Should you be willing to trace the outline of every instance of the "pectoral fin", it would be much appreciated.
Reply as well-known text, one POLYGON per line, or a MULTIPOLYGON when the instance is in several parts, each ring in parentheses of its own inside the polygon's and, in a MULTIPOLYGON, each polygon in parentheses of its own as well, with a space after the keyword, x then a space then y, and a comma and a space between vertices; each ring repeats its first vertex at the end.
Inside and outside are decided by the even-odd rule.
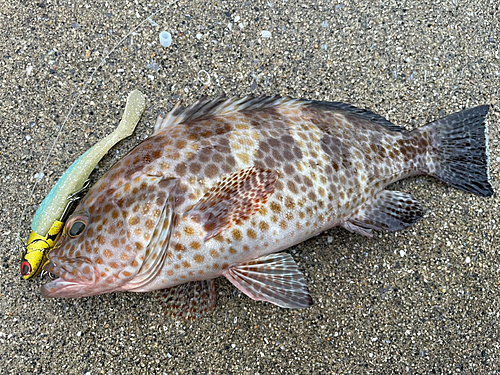
POLYGON ((285 253, 278 253, 262 257, 255 260, 237 265, 227 269, 222 273, 227 279, 241 291, 252 299, 259 301, 266 301, 285 308, 294 308, 296 309, 310 307, 313 303, 310 295, 303 274, 299 271, 295 262, 289 254, 285 253))
POLYGON ((372 236, 372 230, 380 230, 397 231, 402 230, 412 225, 422 218, 424 214, 424 210, 419 201, 412 198, 409 194, 397 191, 390 191, 384 190, 360 207, 342 226, 349 231, 358 233, 367 236, 372 236))
POLYGON ((257 212, 267 201, 269 197, 274 191, 275 185, 278 175, 276 171, 252 167, 248 167, 225 177, 205 194, 196 205, 186 213, 187 217, 201 223, 206 233, 204 238, 205 242, 221 233, 224 230, 247 219, 257 212))
POLYGON ((214 279, 211 280, 193 281, 170 288, 158 291, 158 297, 167 314, 182 319, 197 319, 209 313, 214 310, 216 303, 216 292, 214 279))

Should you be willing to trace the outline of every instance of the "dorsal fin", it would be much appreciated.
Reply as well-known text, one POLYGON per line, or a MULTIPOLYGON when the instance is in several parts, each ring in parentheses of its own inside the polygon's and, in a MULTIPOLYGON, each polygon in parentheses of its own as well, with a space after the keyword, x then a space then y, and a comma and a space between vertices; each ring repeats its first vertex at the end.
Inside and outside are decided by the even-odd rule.
POLYGON ((318 109, 323 110, 341 112, 347 115, 351 115, 360 118, 364 119, 382 126, 390 130, 399 132, 403 132, 407 131, 405 128, 394 124, 389 121, 382 116, 372 112, 370 110, 358 108, 346 103, 338 102, 314 101, 310 101, 308 104, 309 107, 318 109))
POLYGON ((200 121, 208 118, 212 116, 222 116, 231 113, 265 109, 275 107, 281 105, 301 105, 303 101, 299 99, 292 99, 288 97, 272 96, 263 95, 256 97, 250 95, 242 98, 238 97, 232 97, 228 98, 223 95, 215 99, 202 98, 187 108, 181 106, 179 102, 165 118, 155 126, 155 133, 167 127, 178 124, 194 121, 200 121))
POLYGON ((155 127, 154 133, 173 125, 194 121, 200 121, 213 116, 221 116, 237 112, 243 112, 257 110, 262 110, 279 106, 298 107, 305 106, 326 111, 335 111, 367 120, 385 127, 391 130, 401 132, 406 131, 405 128, 393 124, 383 117, 368 110, 358 108, 346 103, 337 102, 315 101, 304 99, 293 99, 289 97, 271 96, 262 95, 257 97, 250 95, 242 98, 238 97, 233 97, 227 98, 224 94, 216 98, 211 100, 206 97, 202 98, 187 108, 183 107, 179 101, 164 119, 159 119, 155 127))

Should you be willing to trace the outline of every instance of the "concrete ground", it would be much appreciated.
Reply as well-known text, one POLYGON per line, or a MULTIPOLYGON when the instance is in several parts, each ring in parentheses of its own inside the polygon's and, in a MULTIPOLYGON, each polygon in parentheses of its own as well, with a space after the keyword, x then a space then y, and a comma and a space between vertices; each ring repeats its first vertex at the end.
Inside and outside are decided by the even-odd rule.
POLYGON ((489 0, 409 1, 322 1, 267 0, 240 2, 234 0, 198 1, 181 0, 152 17, 117 47, 99 69, 71 113, 32 199, 27 200, 35 178, 74 100, 97 65, 121 38, 150 14, 168 4, 162 1, 30 1, 6 0, 0 6, 0 178, 2 185, 0 193, 0 374, 220 374, 492 374, 500 372, 500 239, 499 232, 500 152, 500 12, 498 2, 489 0), (460 192, 436 180, 422 177, 402 181, 392 188, 409 192, 425 204, 428 214, 409 230, 398 233, 378 233, 372 240, 335 228, 289 250, 307 277, 315 305, 303 311, 291 311, 248 299, 225 280, 217 280, 218 300, 215 314, 195 322, 178 322, 166 317, 153 294, 120 293, 76 300, 42 299, 38 289, 45 280, 22 281, 14 239, 18 231, 26 238, 35 209, 65 169, 83 152, 116 127, 128 93, 137 87, 147 95, 148 107, 135 135, 117 146, 100 164, 95 179, 150 132, 159 111, 168 111, 180 97, 189 105, 201 96, 268 94, 346 102, 375 111, 395 123, 411 128, 467 107, 491 104, 490 129, 491 180, 497 195, 487 199, 460 192), (172 33, 172 46, 163 48, 158 40, 161 30, 172 33), (21 212, 27 204, 27 213, 21 220, 21 212))

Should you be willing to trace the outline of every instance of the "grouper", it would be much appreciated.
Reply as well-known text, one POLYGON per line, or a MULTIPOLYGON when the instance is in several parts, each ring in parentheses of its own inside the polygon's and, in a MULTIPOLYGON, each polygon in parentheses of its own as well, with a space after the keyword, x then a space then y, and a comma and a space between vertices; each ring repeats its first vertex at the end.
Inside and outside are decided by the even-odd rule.
POLYGON ((370 237, 374 230, 398 231, 409 227, 425 215, 422 205, 408 193, 384 189, 391 183, 410 176, 430 175, 464 191, 485 197, 493 195, 488 173, 487 105, 464 110, 409 131, 372 112, 343 103, 260 96, 256 97, 203 99, 186 108, 178 104, 167 116, 159 116, 153 134, 132 150, 96 182, 67 221, 60 239, 50 254, 45 270, 59 277, 41 287, 41 293, 47 297, 83 297, 118 291, 145 292, 158 290, 168 312, 174 316, 196 318, 214 309, 216 300, 215 279, 223 275, 242 292, 254 300, 267 301, 284 308, 304 308, 313 304, 306 281, 290 254, 281 251, 336 226, 370 237))

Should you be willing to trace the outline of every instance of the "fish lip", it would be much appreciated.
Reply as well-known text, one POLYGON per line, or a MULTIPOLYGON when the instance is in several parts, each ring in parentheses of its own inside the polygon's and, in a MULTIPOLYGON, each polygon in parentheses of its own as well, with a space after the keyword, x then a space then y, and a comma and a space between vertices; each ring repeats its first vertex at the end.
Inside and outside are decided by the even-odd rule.
POLYGON ((71 279, 63 277, 66 275, 70 275, 69 270, 64 267, 64 264, 57 264, 55 260, 51 260, 45 265, 44 270, 57 276, 57 278, 41 286, 40 291, 43 296, 47 298, 51 298, 60 297, 65 298, 90 296, 97 293, 87 293, 88 287, 92 288, 95 284, 94 280, 85 279, 80 276, 75 276, 71 275, 71 279))
POLYGON ((110 293, 116 291, 122 290, 122 287, 118 280, 109 280, 109 277, 105 279, 101 278, 97 269, 90 263, 88 264, 93 268, 94 274, 94 278, 89 278, 71 274, 65 269, 64 265, 58 265, 52 259, 43 269, 54 274, 59 277, 41 286, 40 291, 43 296, 47 298, 78 298, 110 293))

